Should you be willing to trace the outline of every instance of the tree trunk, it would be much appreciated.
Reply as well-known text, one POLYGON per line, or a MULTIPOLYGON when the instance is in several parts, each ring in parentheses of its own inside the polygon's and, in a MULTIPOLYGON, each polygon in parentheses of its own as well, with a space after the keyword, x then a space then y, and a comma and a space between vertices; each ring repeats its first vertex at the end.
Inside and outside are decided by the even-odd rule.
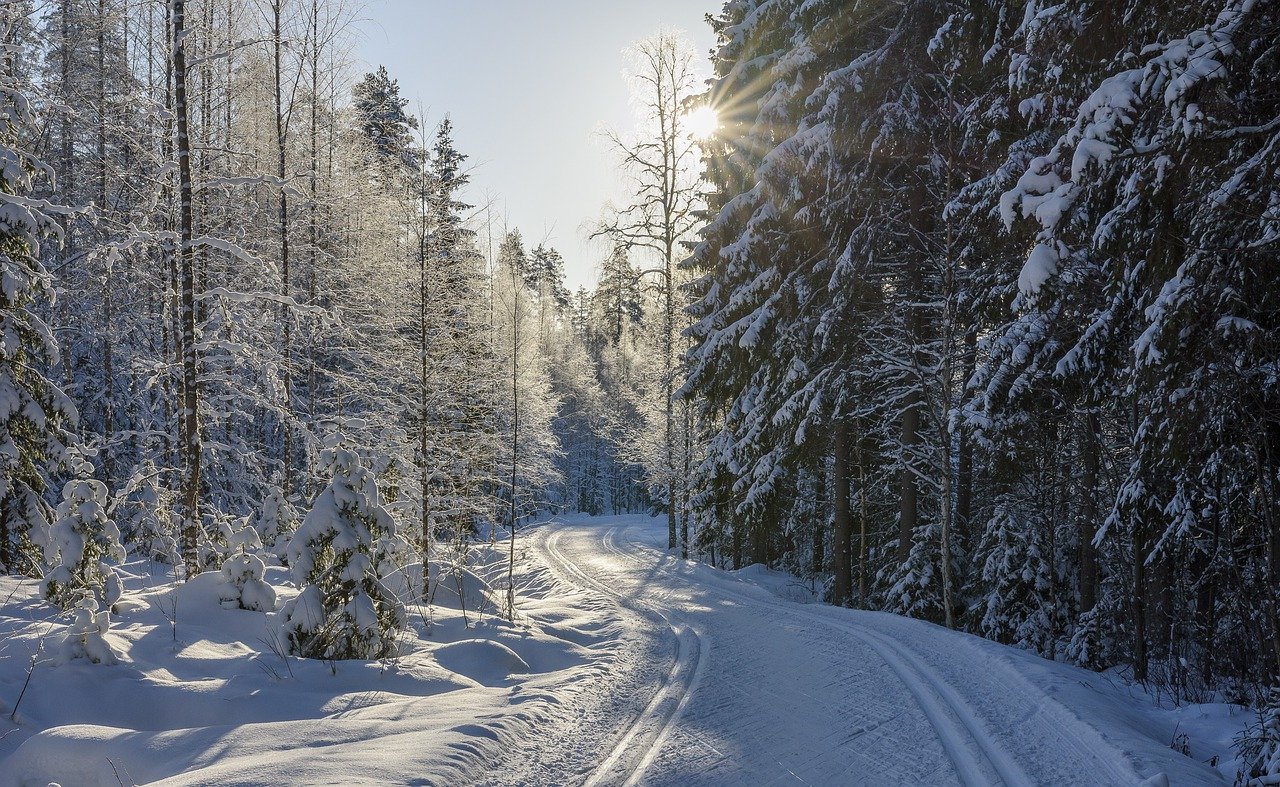
POLYGON ((1145 511, 1135 519, 1133 538, 1133 551, 1134 559, 1133 572, 1132 603, 1134 627, 1133 659, 1134 663, 1134 678, 1139 681, 1145 681, 1148 676, 1148 644, 1146 602, 1146 565, 1147 543, 1145 517, 1145 511))
POLYGON ((913 472, 909 468, 909 449, 918 444, 919 412, 913 397, 909 400, 908 409, 903 412, 901 420, 901 440, 903 452, 902 463, 898 476, 899 494, 899 533, 897 553, 898 562, 905 564, 909 556, 918 514, 917 489, 913 472))
POLYGON ((200 492, 202 451, 198 424, 199 414, 198 368, 196 346, 194 261, 192 245, 193 235, 193 192, 191 175, 185 47, 185 0, 172 0, 172 56, 179 184, 179 232, 178 265, 180 277, 180 325, 183 389, 182 455, 184 462, 183 494, 186 519, 183 532, 183 557, 189 579, 201 570, 198 551, 200 524, 199 498, 200 492))
POLYGON ((832 491, 834 506, 833 529, 833 580, 832 603, 847 605, 851 602, 851 580, 850 535, 851 531, 850 488, 851 478, 849 458, 849 438, 847 426, 843 420, 837 420, 834 426, 833 443, 834 454, 832 491))
POLYGON ((1093 542, 1099 526, 1099 515, 1098 504, 1100 476, 1100 428, 1098 416, 1090 412, 1085 418, 1081 435, 1081 448, 1083 467, 1081 510, 1078 533, 1079 547, 1079 586, 1080 608, 1083 613, 1093 609, 1097 602, 1098 582, 1097 550, 1093 542))
MULTIPOLYGON (((288 215, 288 194, 285 187, 286 167, 286 134, 282 77, 282 35, 281 16, 284 0, 275 0, 272 4, 274 45, 273 49, 275 116, 277 155, 277 175, 279 179, 278 218, 280 237, 281 281, 281 295, 287 299, 290 295, 290 257, 288 215)), ((293 485, 293 455, 291 369, 291 324, 289 306, 282 304, 280 310, 283 337, 282 352, 282 383, 284 403, 282 459, 283 471, 283 490, 286 495, 291 493, 293 485)))
MULTIPOLYGON (((910 552, 914 531, 918 523, 918 491, 915 476, 910 467, 920 442, 920 409, 924 403, 921 379, 908 382, 911 387, 904 399, 904 408, 901 418, 900 468, 899 473, 899 528, 898 561, 905 564, 910 552)), ((929 249, 921 248, 904 260, 904 298, 907 303, 905 331, 913 368, 922 371, 927 363, 921 356, 921 348, 924 342, 924 320, 919 302, 923 295, 923 265, 929 257, 929 249)), ((908 197, 910 226, 920 235, 926 234, 928 218, 923 205, 924 187, 910 188, 908 197)))
POLYGON ((816 475, 815 503, 814 508, 814 523, 812 535, 810 573, 814 575, 819 575, 824 571, 826 559, 825 550, 825 544, 826 534, 825 521, 827 501, 827 485, 825 459, 820 464, 819 471, 816 475))
MULTIPOLYGON (((959 430, 957 453, 956 526, 957 536, 963 545, 965 539, 972 537, 973 463, 973 449, 968 430, 963 428, 959 430)), ((966 331, 964 339, 963 384, 973 377, 976 361, 976 328, 971 325, 966 331)))
POLYGON ((419 299, 418 329, 419 378, 419 410, 418 415, 419 447, 420 517, 421 549, 423 568, 423 597, 428 599, 429 589, 428 563, 430 556, 432 535, 431 530, 430 469, 428 456, 429 444, 429 413, 428 318, 428 304, 430 300, 430 285, 428 275, 427 179, 425 169, 419 172, 418 193, 419 222, 418 235, 419 299))
POLYGON ((867 506, 866 451, 861 437, 856 445, 859 486, 859 561, 858 584, 858 603, 860 607, 866 607, 869 595, 869 542, 867 506))

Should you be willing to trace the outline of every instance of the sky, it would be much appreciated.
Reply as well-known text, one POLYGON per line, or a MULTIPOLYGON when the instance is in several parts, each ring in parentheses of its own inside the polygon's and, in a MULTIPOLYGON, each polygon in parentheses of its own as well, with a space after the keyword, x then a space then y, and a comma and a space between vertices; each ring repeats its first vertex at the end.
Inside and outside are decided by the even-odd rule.
POLYGON ((602 126, 627 131, 634 125, 623 70, 623 50, 631 43, 665 27, 685 30, 699 55, 699 72, 710 72, 706 56, 715 41, 703 17, 718 8, 718 0, 367 0, 358 26, 362 33, 356 55, 368 71, 384 64, 417 115, 419 106, 432 129, 446 112, 453 120, 456 146, 467 155, 472 182, 467 199, 477 205, 491 205, 496 225, 520 228, 528 247, 545 241, 564 254, 569 287, 592 286, 605 249, 586 238, 607 200, 620 201, 625 194, 616 163, 598 134, 602 126))

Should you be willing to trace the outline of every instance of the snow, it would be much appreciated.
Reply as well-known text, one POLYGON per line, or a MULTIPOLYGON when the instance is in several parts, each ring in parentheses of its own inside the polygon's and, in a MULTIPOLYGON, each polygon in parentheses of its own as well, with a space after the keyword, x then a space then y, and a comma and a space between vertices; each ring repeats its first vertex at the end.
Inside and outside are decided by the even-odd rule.
POLYGON ((1020 273, 1018 283, 1019 292, 1027 296, 1037 294, 1040 289, 1058 270, 1059 252, 1052 243, 1039 243, 1031 252, 1020 273))
MULTIPOLYGON (((115 785, 158 781, 174 784, 406 783, 424 778, 450 783, 473 782, 498 747, 533 736, 533 720, 557 702, 550 691, 587 672, 603 678, 598 656, 585 646, 598 643, 600 621, 554 605, 555 622, 542 625, 529 613, 513 625, 494 617, 494 607, 480 599, 481 575, 506 576, 500 555, 477 549, 471 571, 461 572, 470 605, 465 614, 459 610, 452 571, 445 573, 433 607, 411 606, 410 629, 401 637, 405 656, 381 661, 327 662, 284 657, 277 637, 280 614, 224 608, 222 573, 209 571, 174 589, 169 567, 140 561, 126 565, 126 597, 105 638, 120 657, 115 666, 61 660, 49 653, 70 628, 39 595, 35 580, 0 577, 0 660, 0 785, 115 785), (8 720, 41 637, 47 640, 13 725, 8 720)), ((536 586, 545 571, 525 559, 515 573, 530 613, 537 609, 536 586)), ((267 566, 263 578, 286 600, 294 597, 286 568, 267 566)))
MULTIPOLYGON (((754 564, 733 573, 675 558, 664 550, 666 522, 645 517, 578 518, 531 527, 517 540, 518 619, 514 624, 494 617, 494 600, 505 592, 504 550, 474 546, 468 567, 431 572, 435 604, 409 604, 410 624, 402 636, 400 656, 376 661, 322 661, 286 657, 278 638, 282 612, 256 612, 223 605, 224 575, 208 572, 175 589, 167 566, 135 561, 121 568, 126 593, 105 635, 90 609, 71 627, 39 595, 36 581, 0 577, 0 784, 564 783, 617 784, 633 779, 647 784, 810 783, 1205 784, 1232 773, 1231 738, 1249 719, 1234 705, 1163 707, 1113 675, 1096 674, 902 616, 847 610, 816 603, 816 589, 784 573, 754 564), (88 629, 118 655, 119 664, 51 656, 45 643, 13 724, 7 721, 43 638, 52 644, 88 629), (1170 748, 1181 740, 1190 757, 1170 748)), ((260 580, 305 615, 307 601, 290 585, 285 567, 265 565, 260 580)), ((412 563, 387 587, 421 588, 421 566, 412 563)))

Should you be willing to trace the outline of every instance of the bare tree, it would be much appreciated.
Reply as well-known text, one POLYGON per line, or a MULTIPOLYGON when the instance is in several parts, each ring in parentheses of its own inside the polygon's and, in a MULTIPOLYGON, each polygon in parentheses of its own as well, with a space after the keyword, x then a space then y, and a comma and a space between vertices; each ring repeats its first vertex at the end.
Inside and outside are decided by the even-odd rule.
POLYGON ((611 236, 632 248, 648 249, 657 255, 660 266, 640 271, 640 276, 656 275, 662 304, 662 391, 665 420, 662 477, 666 488, 669 548, 677 547, 677 510, 684 493, 676 489, 682 478, 676 435, 673 393, 676 373, 675 331, 678 291, 676 264, 683 253, 681 243, 695 230, 700 199, 698 184, 700 152, 696 141, 684 122, 699 90, 693 46, 680 32, 662 31, 633 45, 628 51, 633 98, 639 117, 639 134, 632 140, 611 131, 607 137, 633 182, 631 201, 618 209, 594 234, 611 236))

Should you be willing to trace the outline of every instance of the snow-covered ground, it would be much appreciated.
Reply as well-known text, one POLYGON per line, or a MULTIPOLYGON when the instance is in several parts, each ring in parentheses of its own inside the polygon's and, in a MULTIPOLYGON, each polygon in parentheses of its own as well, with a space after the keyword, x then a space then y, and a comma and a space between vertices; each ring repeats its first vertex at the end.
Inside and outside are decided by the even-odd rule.
MULTIPOLYGON (((1204 764, 1210 757, 1226 755, 1241 712, 1222 705, 1159 709, 1145 695, 1107 678, 919 621, 806 603, 812 596, 791 578, 755 567, 731 574, 673 558, 664 551, 665 523, 640 516, 572 520, 530 528, 519 540, 516 578, 520 613, 514 625, 494 616, 500 556, 479 550, 460 601, 456 575, 440 576, 432 608, 413 607, 400 658, 379 662, 318 662, 282 657, 274 644, 275 615, 219 608, 211 574, 177 589, 145 563, 131 565, 126 600, 108 638, 121 655, 121 664, 57 663, 55 644, 64 625, 37 596, 34 582, 0 581, 0 785, 234 784, 472 783, 593 784, 1140 784, 1208 784, 1233 771, 1204 764), (41 638, 44 642, 14 724, 8 721, 41 638), (1186 734, 1191 758, 1169 745, 1186 734)), ((268 571, 284 602, 290 595, 282 569, 268 571)))

